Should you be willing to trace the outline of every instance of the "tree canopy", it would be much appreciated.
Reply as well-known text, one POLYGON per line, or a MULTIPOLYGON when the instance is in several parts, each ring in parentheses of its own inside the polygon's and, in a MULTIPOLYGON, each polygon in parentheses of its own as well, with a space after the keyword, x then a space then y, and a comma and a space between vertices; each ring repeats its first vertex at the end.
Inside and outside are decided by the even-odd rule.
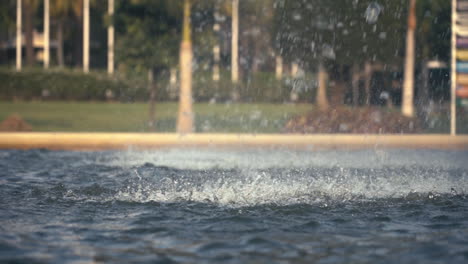
POLYGON ((361 63, 365 61, 381 61, 389 64, 400 62, 404 43, 404 35, 406 27, 407 1, 403 0, 382 0, 377 2, 370 0, 355 1, 341 0, 330 1, 326 0, 300 1, 293 1, 277 0, 275 17, 276 47, 285 56, 293 60, 301 59, 305 66, 312 66, 320 59, 328 59, 342 64, 361 63))
MULTIPOLYGON (((340 64, 361 64, 365 61, 374 61, 400 66, 404 55, 404 45, 407 22, 408 0, 310 0, 306 1, 292 0, 246 0, 240 2, 240 44, 241 66, 245 72, 254 69, 254 64, 259 62, 269 66, 264 68, 271 70, 274 62, 271 58, 272 53, 281 54, 285 62, 300 61, 304 68, 313 69, 320 58, 340 64)), ((116 10, 113 18, 106 16, 107 1, 92 1, 91 19, 92 33, 92 62, 94 66, 105 65, 105 28, 111 22, 115 23, 116 35, 116 61, 118 69, 125 71, 146 71, 152 67, 172 67, 177 65, 182 23, 182 1, 164 0, 131 0, 127 1, 116 1, 116 10)), ((229 60, 231 0, 192 0, 192 14, 194 57, 194 70, 205 68, 212 59, 212 49, 216 42, 224 40, 221 44, 224 65, 229 60), (221 37, 214 33, 215 13, 218 13, 221 23, 221 37)), ((446 61, 449 57, 450 31, 450 1, 442 0, 418 0, 417 48, 419 57, 438 58, 446 61)), ((64 45, 66 65, 78 65, 81 61, 79 53, 81 48, 80 17, 82 11, 81 0, 53 0, 51 4, 51 20, 65 20, 64 45)), ((4 33, 2 38, 7 38, 5 32, 14 33, 16 0, 0 1, 0 27, 4 33)), ((39 4, 34 27, 41 32, 41 11, 42 1, 35 1, 39 4)), ((56 38, 56 30, 52 29, 52 38, 56 38)), ((52 27, 56 27, 58 23, 52 23, 52 27)))

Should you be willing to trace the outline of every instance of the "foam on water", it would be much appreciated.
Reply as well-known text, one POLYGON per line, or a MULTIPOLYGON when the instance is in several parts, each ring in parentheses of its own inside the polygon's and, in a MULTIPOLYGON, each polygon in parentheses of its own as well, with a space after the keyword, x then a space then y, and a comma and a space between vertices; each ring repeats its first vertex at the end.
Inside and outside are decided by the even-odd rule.
POLYGON ((143 153, 127 152, 110 162, 114 165, 117 161, 128 170, 134 170, 134 177, 130 184, 120 190, 113 198, 118 200, 140 202, 174 202, 183 201, 206 202, 232 206, 251 206, 265 204, 287 205, 300 203, 325 205, 338 202, 398 198, 429 198, 439 195, 465 195, 468 190, 467 166, 463 159, 466 158, 466 152, 460 152, 456 155, 443 152, 415 152, 403 150, 399 151, 363 151, 341 152, 335 151, 313 152, 271 151, 236 152, 171 150, 167 152, 147 152, 143 153), (167 166, 179 168, 179 170, 157 166, 167 166), (144 165, 152 161, 150 168, 144 165))

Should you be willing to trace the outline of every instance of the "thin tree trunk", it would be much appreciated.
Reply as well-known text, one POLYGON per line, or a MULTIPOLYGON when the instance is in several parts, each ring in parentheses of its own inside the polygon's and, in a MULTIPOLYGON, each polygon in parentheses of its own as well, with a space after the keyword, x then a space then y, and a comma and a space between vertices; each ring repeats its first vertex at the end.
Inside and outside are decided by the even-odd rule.
POLYGON ((280 100, 282 99, 283 92, 282 85, 281 81, 283 77, 283 59, 281 55, 277 55, 275 59, 275 75, 277 82, 276 81, 276 86, 275 93, 279 101, 280 100))
POLYGON ((329 106, 326 89, 327 91, 327 85, 328 77, 322 62, 319 64, 318 77, 318 82, 317 99, 316 99, 318 107, 321 110, 328 110, 329 106))
POLYGON ((26 56, 26 62, 28 66, 34 66, 35 59, 34 56, 33 35, 34 28, 33 26, 34 16, 32 4, 30 1, 25 1, 24 9, 25 13, 25 34, 26 56))
POLYGON ((111 75, 114 73, 114 26, 113 22, 114 8, 114 0, 108 0, 108 16, 112 18, 112 22, 110 24, 108 28, 108 74, 111 75))
POLYGON ((21 71, 22 67, 22 0, 17 0, 17 11, 16 32, 16 69, 17 71, 21 71))
POLYGON ((414 107, 413 103, 414 97, 414 72, 415 50, 415 39, 416 17, 415 12, 416 4, 416 0, 410 0, 410 3, 408 19, 408 27, 406 43, 405 67, 404 76, 402 111, 403 115, 410 117, 414 117, 414 107))
POLYGON ((181 84, 180 88, 178 120, 177 121, 177 132, 182 134, 193 133, 193 122, 194 116, 192 106, 192 59, 191 26, 190 18, 191 10, 191 5, 190 0, 185 0, 184 5, 184 15, 183 38, 180 50, 180 80, 181 84))
POLYGON ((259 42, 254 40, 253 43, 254 48, 253 50, 254 52, 252 58, 252 73, 257 73, 258 71, 259 73, 260 65, 258 58, 260 51, 260 47, 261 49, 259 42))
POLYGON ((64 59, 64 47, 63 28, 63 23, 64 23, 62 18, 61 17, 58 21, 57 28, 57 52, 57 58, 59 67, 62 68, 65 66, 64 59))
POLYGON ((83 5, 83 70, 85 73, 89 73, 90 45, 89 47, 90 41, 90 27, 89 6, 89 0, 84 0, 83 5))
POLYGON ((44 68, 48 69, 50 64, 50 4, 49 0, 44 0, 44 68))
POLYGON ((354 106, 358 106, 359 104, 359 81, 360 77, 359 66, 358 64, 354 64, 352 68, 352 74, 351 78, 352 86, 352 102, 354 106))
MULTIPOLYGON (((221 55, 220 36, 220 32, 221 28, 219 22, 218 23, 219 15, 219 3, 215 3, 215 5, 214 22, 213 28, 215 36, 216 42, 215 46, 213 48, 213 71, 212 80, 217 83, 220 80, 220 65, 221 55)), ((218 88, 218 83, 215 88, 218 88)), ((216 93, 218 92, 217 90, 216 93)))
POLYGON ((156 86, 154 81, 153 70, 149 68, 148 73, 148 79, 149 99, 149 121, 148 125, 150 130, 153 131, 156 129, 156 113, 155 108, 156 90, 156 86))
POLYGON ((220 53, 220 49, 221 49, 219 44, 216 44, 214 48, 213 49, 214 62, 213 69, 213 74, 212 78, 214 85, 215 90, 213 95, 211 99, 211 102, 216 102, 219 96, 220 84, 220 57, 221 59, 220 53))
POLYGON ((76 17, 77 25, 77 32, 74 32, 74 44, 73 42, 74 48, 74 54, 73 59, 74 63, 73 64, 78 67, 83 67, 83 38, 84 34, 83 31, 83 15, 81 14, 76 17))
POLYGON ((425 58, 422 61, 421 70, 422 68, 421 75, 421 92, 419 96, 420 100, 419 99, 420 104, 423 108, 425 105, 426 107, 429 102, 429 73, 428 60, 429 59, 425 58))
POLYGON ((455 136, 457 133, 457 115, 456 96, 455 92, 457 87, 455 79, 456 79, 456 19, 456 14, 457 2, 456 0, 452 0, 451 17, 451 66, 450 64, 451 70, 451 74, 450 76, 451 80, 451 84, 450 91, 451 89, 450 102, 450 135, 455 136))
POLYGON ((366 62, 365 64, 364 71, 364 80, 365 98, 365 105, 370 106, 371 96, 371 83, 373 71, 372 70, 372 65, 370 62, 366 62))

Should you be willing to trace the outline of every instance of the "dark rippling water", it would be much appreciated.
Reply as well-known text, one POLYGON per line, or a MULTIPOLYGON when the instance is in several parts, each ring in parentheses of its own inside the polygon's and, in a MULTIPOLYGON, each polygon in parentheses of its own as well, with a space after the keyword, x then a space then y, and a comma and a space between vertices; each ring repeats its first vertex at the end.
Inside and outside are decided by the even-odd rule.
POLYGON ((240 151, 205 150, 173 150, 146 152, 65 152, 40 150, 26 151, 0 151, 0 263, 234 263, 468 263, 468 151, 374 150, 348 151, 310 151, 262 150, 240 151))

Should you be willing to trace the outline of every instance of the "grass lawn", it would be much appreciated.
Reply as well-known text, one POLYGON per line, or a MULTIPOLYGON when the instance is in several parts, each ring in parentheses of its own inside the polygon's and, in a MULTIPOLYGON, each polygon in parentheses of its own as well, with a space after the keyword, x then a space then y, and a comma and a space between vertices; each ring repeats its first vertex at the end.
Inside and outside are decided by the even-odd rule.
MULTIPOLYGON (((148 105, 141 103, 129 103, 69 102, 0 102, 0 121, 12 114, 18 114, 33 127, 33 131, 64 132, 148 132, 148 105)), ((211 104, 203 103, 194 105, 196 117, 196 132, 261 133, 280 133, 287 119, 294 115, 302 114, 312 109, 312 105, 306 104, 293 105, 289 104, 211 104)), ((174 132, 177 114, 177 103, 156 103, 157 132, 174 132)))
MULTIPOLYGON (((0 102, 0 122, 12 114, 18 114, 33 127, 33 131, 62 132, 149 132, 148 121, 148 105, 143 103, 114 103, 92 102, 0 102)), ((293 116, 303 114, 313 109, 313 105, 307 104, 215 104, 202 103, 194 105, 196 118, 196 132, 229 133, 277 133, 281 132, 287 120, 293 116)), ((177 103, 169 102, 156 104, 156 115, 157 123, 156 132, 174 132, 178 108, 177 103)), ((449 133, 450 122, 448 110, 444 108, 428 121, 429 126, 425 129, 424 133, 449 133)), ((468 116, 465 111, 459 111, 458 120, 458 134, 468 134, 468 116)))

